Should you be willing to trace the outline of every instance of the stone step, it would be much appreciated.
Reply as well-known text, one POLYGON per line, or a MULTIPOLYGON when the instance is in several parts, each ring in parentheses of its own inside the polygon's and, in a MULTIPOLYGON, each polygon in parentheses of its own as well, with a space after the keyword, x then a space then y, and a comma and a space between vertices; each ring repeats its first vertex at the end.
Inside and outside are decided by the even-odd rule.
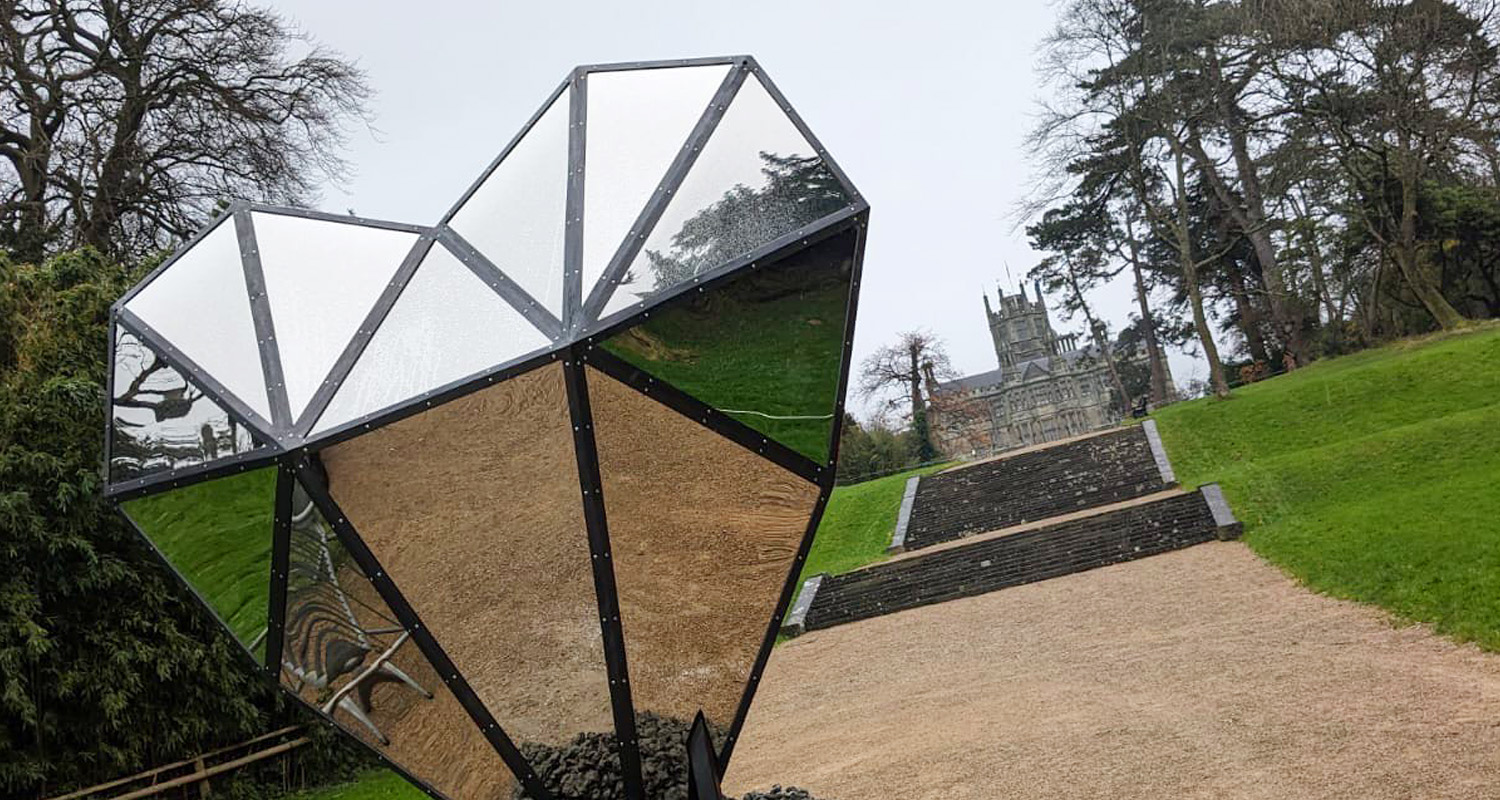
POLYGON ((1233 538, 1241 531, 1216 485, 1206 486, 1198 491, 1172 494, 1152 501, 1002 535, 980 537, 968 543, 910 556, 840 575, 823 575, 810 578, 782 630, 790 635, 1056 577, 1171 551, 1211 540, 1233 538))
POLYGON ((1148 423, 986 461, 911 481, 891 545, 892 551, 915 550, 982 532, 998 530, 1158 493, 1177 485, 1152 421, 1148 423))

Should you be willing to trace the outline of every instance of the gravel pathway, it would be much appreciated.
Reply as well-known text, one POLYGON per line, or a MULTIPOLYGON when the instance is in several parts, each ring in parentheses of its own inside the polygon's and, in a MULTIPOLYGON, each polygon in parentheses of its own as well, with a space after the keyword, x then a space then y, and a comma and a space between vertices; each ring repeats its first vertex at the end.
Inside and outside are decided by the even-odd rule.
POLYGON ((1033 798, 1500 798, 1500 657, 1435 636, 1420 626, 1398 627, 1376 609, 1312 594, 1237 543, 1212 543, 1165 555, 812 633, 780 647, 773 656, 725 784, 731 794, 776 783, 803 786, 824 800, 1033 798))

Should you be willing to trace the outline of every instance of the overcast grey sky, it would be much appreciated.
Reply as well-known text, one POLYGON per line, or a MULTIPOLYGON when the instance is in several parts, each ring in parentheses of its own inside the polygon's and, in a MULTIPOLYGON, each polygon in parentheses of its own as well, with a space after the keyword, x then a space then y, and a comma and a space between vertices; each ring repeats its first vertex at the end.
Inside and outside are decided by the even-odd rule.
MULTIPOLYGON (((447 0, 267 0, 317 39, 360 63, 377 93, 371 104, 378 133, 356 132, 347 155, 356 172, 346 186, 326 189, 320 205, 326 210, 428 224, 438 220, 575 64, 749 53, 755 56, 873 206, 855 351, 860 359, 904 329, 927 328, 942 336, 957 367, 967 374, 996 368, 980 296, 1010 275, 1018 281, 1037 259, 1008 215, 1026 186, 1029 170, 1022 144, 1040 94, 1033 68, 1035 49, 1052 25, 1053 7, 1042 0, 1023 2, 786 2, 488 3, 447 0)), ((1122 281, 1092 297, 1116 331, 1132 307, 1131 289, 1122 281)), ((1206 372, 1198 361, 1174 353, 1172 369, 1179 385, 1206 372)), ((1053 315, 1059 330, 1082 330, 1082 320, 1064 321, 1053 315)))

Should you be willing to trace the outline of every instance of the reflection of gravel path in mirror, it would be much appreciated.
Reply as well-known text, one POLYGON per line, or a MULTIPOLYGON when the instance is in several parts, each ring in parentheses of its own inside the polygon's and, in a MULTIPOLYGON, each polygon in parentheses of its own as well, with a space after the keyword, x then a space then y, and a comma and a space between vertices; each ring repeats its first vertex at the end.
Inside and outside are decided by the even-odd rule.
POLYGON ((333 495, 402 592, 486 706, 514 740, 563 744, 582 731, 612 731, 612 719, 567 401, 559 364, 551 364, 323 451, 333 495))
POLYGON ((802 786, 822 797, 980 800, 995 798, 1353 798, 1493 798, 1500 783, 1500 657, 1434 635, 1421 626, 1398 627, 1380 610, 1317 595, 1301 587, 1239 543, 1211 543, 1151 558, 814 632, 781 646, 774 652, 726 778, 726 793, 777 782, 802 786))
POLYGON ((589 381, 632 686, 636 709, 690 719, 701 709, 712 724, 728 729, 806 526, 817 495, 817 487, 599 372, 591 371, 589 381))

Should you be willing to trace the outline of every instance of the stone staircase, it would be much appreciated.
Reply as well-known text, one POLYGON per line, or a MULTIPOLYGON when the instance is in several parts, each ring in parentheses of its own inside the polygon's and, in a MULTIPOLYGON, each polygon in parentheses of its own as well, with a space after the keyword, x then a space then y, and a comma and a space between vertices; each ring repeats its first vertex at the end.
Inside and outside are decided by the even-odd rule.
POLYGON ((1213 540, 1236 537, 1241 530, 1215 484, 1189 492, 1178 488, 1152 421, 1142 425, 1019 453, 909 482, 892 540, 893 559, 845 574, 816 576, 806 581, 782 631, 790 635, 1137 559, 1213 540))

